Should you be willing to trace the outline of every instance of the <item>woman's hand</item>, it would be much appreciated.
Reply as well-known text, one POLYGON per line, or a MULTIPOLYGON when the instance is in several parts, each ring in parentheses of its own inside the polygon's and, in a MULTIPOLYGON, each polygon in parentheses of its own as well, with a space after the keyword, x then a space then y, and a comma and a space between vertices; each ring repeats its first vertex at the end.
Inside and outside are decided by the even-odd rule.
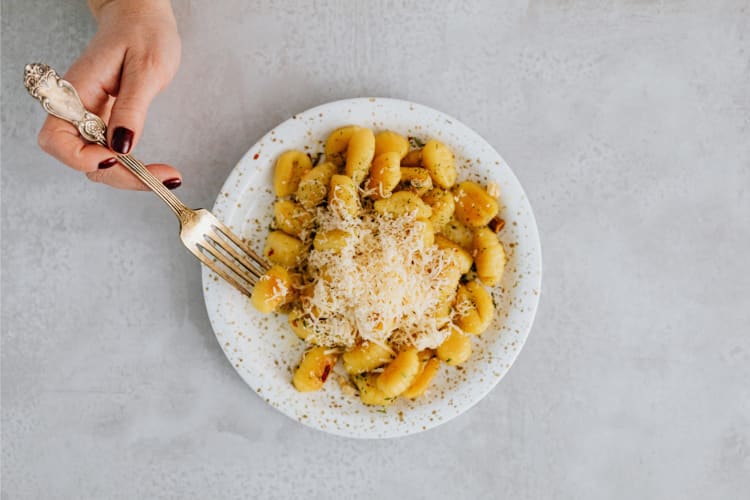
MULTIPOLYGON (((169 0, 90 0, 90 5, 99 28, 83 53, 63 77, 76 88, 85 107, 100 116, 108 125, 108 142, 113 151, 127 154, 135 146, 143 129, 148 107, 155 95, 167 86, 178 68, 180 57, 180 40, 169 0)), ((111 151, 104 147, 86 142, 79 135, 75 127, 60 119, 49 116, 38 135, 39 146, 45 151, 67 165, 86 174, 91 180, 119 188, 147 190, 146 186, 123 166, 117 163, 111 151)), ((151 164, 147 168, 170 189, 178 187, 182 182, 180 173, 172 166, 161 164, 151 164)))

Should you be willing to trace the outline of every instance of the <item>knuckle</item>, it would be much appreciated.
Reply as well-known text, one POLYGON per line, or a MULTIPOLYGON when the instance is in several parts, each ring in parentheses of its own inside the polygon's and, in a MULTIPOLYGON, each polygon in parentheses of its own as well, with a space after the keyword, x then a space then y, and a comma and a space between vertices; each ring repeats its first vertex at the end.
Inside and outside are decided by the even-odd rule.
POLYGON ((127 71, 132 72, 134 76, 140 80, 141 85, 145 88, 151 88, 155 91, 159 91, 165 87, 175 72, 177 67, 178 62, 172 57, 168 57, 163 50, 156 49, 145 51, 134 57, 133 64, 128 66, 127 71))

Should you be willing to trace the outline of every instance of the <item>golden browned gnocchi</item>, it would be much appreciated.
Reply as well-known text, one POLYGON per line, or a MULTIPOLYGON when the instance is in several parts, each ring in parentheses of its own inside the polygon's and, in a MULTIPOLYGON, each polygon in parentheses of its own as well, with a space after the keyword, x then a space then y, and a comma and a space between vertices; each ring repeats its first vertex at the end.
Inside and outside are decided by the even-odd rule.
POLYGON ((483 333, 489 326, 495 314, 495 310, 492 298, 490 294, 481 284, 473 280, 459 286, 456 297, 456 305, 457 313, 455 323, 465 333, 473 334, 477 335, 483 333))
POLYGON ((325 144, 325 151, 326 159, 339 166, 343 165, 344 161, 343 154, 347 148, 352 135, 358 127, 352 125, 348 125, 334 130, 329 136, 325 144))
POLYGON ((274 177, 273 181, 275 194, 279 197, 284 197, 292 194, 296 191, 302 176, 312 168, 312 163, 310 158, 306 153, 299 151, 294 150, 283 153, 277 160, 274 171, 274 177))
POLYGON ((419 167, 402 167, 400 169, 400 181, 397 189, 410 191, 420 196, 421 196, 433 187, 432 179, 429 173, 426 169, 419 167))
POLYGON ((496 199, 488 194, 479 184, 469 181, 459 183, 455 190, 455 214, 457 219, 470 227, 478 227, 485 226, 498 214, 498 205, 496 199))
POLYGON ((507 258, 497 233, 502 230, 498 186, 490 184, 487 189, 472 181, 457 182, 456 160, 449 146, 437 140, 420 141, 386 129, 375 134, 370 128, 352 124, 335 129, 325 140, 323 161, 313 168, 310 156, 300 151, 287 151, 277 159, 274 169, 274 190, 278 198, 273 207, 275 229, 268 234, 263 254, 274 266, 257 282, 250 301, 261 313, 284 312, 295 335, 309 346, 292 376, 292 383, 299 392, 320 391, 341 357, 343 373, 356 388, 361 402, 369 406, 388 406, 398 398, 421 398, 440 375, 440 365, 458 366, 471 359, 473 337, 487 331, 497 313, 492 294, 486 287, 500 283, 507 258))
POLYGON ((267 238, 263 254, 269 262, 285 267, 289 269, 295 267, 298 259, 304 249, 304 243, 300 240, 281 231, 272 231, 267 238))
POLYGON ((418 355, 418 351, 412 347, 398 354, 394 360, 389 363, 378 377, 376 381, 377 388, 387 397, 393 397, 398 395, 405 391, 414 381, 419 371, 420 365, 418 355))
POLYGON ((493 231, 486 227, 483 227, 476 230, 472 243, 475 256, 475 263, 479 279, 488 286, 494 286, 501 281, 507 260, 504 248, 493 231))
POLYGON ((439 226, 439 233, 463 248, 470 251, 473 250, 473 243, 474 233, 470 228, 454 218, 447 222, 449 223, 439 226))
POLYGON ((298 237, 304 231, 310 227, 313 221, 313 214, 305 209, 300 205, 290 200, 283 199, 277 201, 274 206, 274 217, 277 228, 292 236, 298 237))
POLYGON ((276 265, 271 267, 263 277, 258 282, 252 291, 251 302, 256 309, 263 313, 269 313, 288 301, 293 293, 292 280, 288 272, 281 266, 276 265))
POLYGON ((437 357, 441 360, 450 365, 459 365, 465 362, 470 356, 472 351, 470 338, 458 330, 454 328, 450 334, 436 350, 437 357))
POLYGON ((355 217, 359 214, 360 208, 360 201, 356 184, 351 177, 344 175, 334 175, 331 179, 329 192, 328 203, 332 210, 337 212, 341 215, 346 215, 350 217, 355 217))
POLYGON ((442 228, 448 224, 453 217, 455 210, 455 203, 453 195, 448 191, 438 188, 430 190, 423 194, 422 199, 426 203, 432 208, 432 214, 430 219, 436 228, 442 228))
POLYGON ((375 138, 372 130, 365 128, 358 128, 352 133, 348 144, 346 156, 345 172, 354 182, 356 186, 360 185, 367 175, 374 157, 375 151, 375 138))
POLYGON ((357 374, 370 371, 383 365, 393 359, 393 353, 390 349, 374 342, 366 342, 343 354, 342 358, 345 370, 351 374, 357 374))
POLYGON ((422 167, 422 148, 413 150, 408 153, 402 158, 401 165, 404 167, 422 167))
POLYGON ((375 134, 375 155, 376 157, 384 153, 393 152, 397 154, 399 161, 406 156, 409 150, 409 144, 407 138, 395 132, 388 130, 375 134))
POLYGON ((429 172, 435 184, 442 188, 447 189, 452 187, 456 181, 457 175, 453 153, 448 149, 446 145, 436 140, 431 140, 427 142, 422 150, 422 164, 429 172))
POLYGON ((436 358, 432 358, 424 362, 424 365, 421 371, 407 390, 401 393, 401 397, 412 399, 419 397, 426 391, 439 369, 440 364, 440 360, 436 358))
POLYGON ((367 189, 371 191, 373 199, 379 199, 390 196, 391 192, 399 183, 401 177, 401 173, 399 153, 395 152, 386 152, 374 157, 370 171, 370 176, 367 185, 367 189))
POLYGON ((445 251, 449 252, 451 261, 455 264, 462 275, 469 272, 473 263, 473 260, 470 253, 462 247, 456 243, 442 235, 439 234, 434 236, 434 242, 437 247, 445 251))
POLYGON ((329 349, 324 347, 314 347, 305 353, 293 377, 293 384, 298 391, 303 392, 317 391, 322 387, 330 374, 337 359, 336 355, 329 349))
POLYGON ((379 214, 390 217, 403 217, 408 214, 416 213, 416 219, 428 220, 433 210, 426 204, 415 194, 405 191, 400 191, 393 194, 391 197, 379 200, 374 203, 374 210, 379 214))
POLYGON ((300 308, 294 308, 289 312, 288 321, 292 330, 300 339, 304 340, 312 334, 311 322, 307 317, 307 316, 300 308))
POLYGON ((327 198, 328 190, 332 176, 337 173, 338 167, 332 162, 328 161, 313 168, 301 177, 296 193, 297 201, 305 208, 310 209, 322 203, 327 198))

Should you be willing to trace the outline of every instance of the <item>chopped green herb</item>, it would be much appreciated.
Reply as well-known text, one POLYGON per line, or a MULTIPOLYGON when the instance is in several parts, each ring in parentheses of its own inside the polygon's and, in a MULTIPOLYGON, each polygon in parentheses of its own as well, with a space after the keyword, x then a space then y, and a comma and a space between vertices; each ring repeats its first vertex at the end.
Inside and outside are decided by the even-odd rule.
POLYGON ((312 157, 311 155, 311 159, 313 166, 318 166, 316 165, 320 164, 323 154, 322 152, 318 152, 315 157, 312 157))
POLYGON ((424 148, 425 144, 422 140, 416 137, 410 136, 409 135, 408 139, 410 146, 415 149, 424 148))

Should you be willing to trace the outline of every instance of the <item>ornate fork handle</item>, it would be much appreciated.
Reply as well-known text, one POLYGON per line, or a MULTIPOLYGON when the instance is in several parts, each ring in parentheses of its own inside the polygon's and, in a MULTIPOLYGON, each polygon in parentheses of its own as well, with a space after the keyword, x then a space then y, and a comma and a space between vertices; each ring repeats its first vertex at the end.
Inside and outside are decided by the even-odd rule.
MULTIPOLYGON (((101 118, 84 107, 76 90, 69 82, 61 78, 54 69, 45 64, 39 63, 25 65, 24 83, 27 90, 34 98, 38 99, 45 110, 50 114, 71 123, 76 127, 83 138, 90 142, 108 147, 106 137, 106 126, 101 118)), ((144 164, 129 154, 119 154, 115 153, 117 160, 126 167, 166 203, 175 213, 181 221, 192 216, 192 211, 188 208, 152 174, 147 170, 144 164)))

